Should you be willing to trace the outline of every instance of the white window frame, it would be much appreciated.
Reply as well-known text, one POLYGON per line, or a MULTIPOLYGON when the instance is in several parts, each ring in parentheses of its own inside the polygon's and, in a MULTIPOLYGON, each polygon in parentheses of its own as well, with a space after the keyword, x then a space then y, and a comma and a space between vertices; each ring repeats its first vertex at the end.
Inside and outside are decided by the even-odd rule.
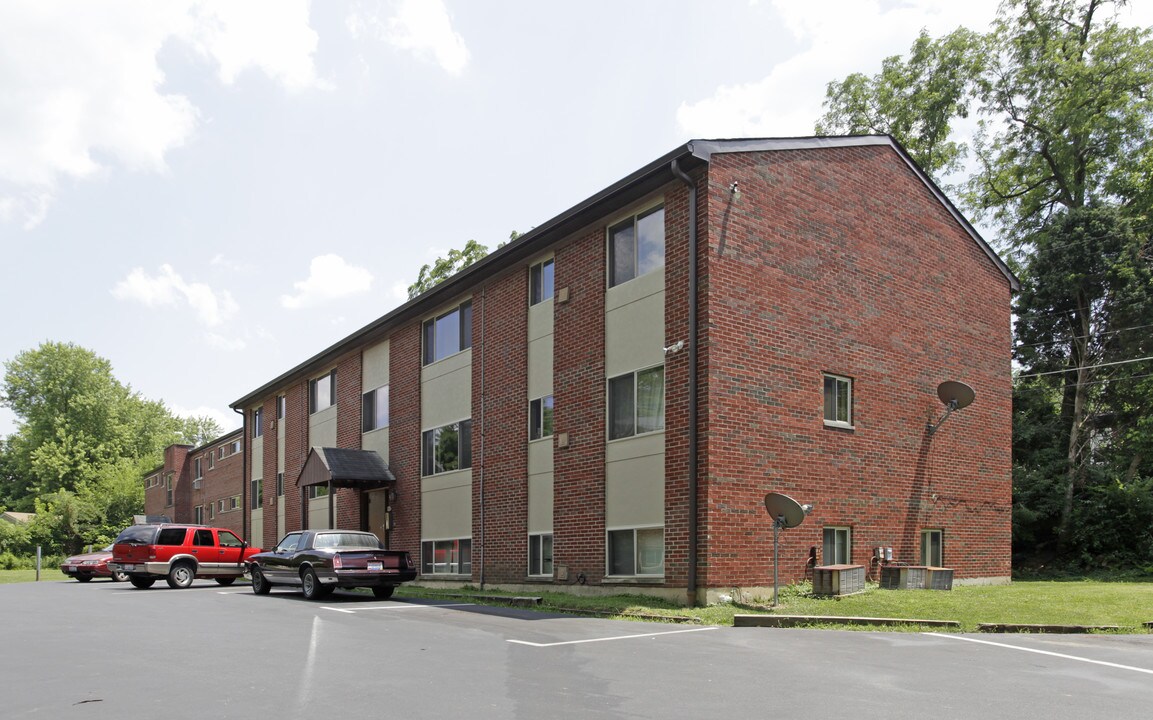
POLYGON ((822 565, 851 564, 852 556, 852 528, 847 526, 825 526, 822 531, 822 565), (843 555, 837 551, 843 548, 843 555), (830 547, 832 547, 832 557, 830 557, 830 547))
POLYGON ((528 575, 532 577, 551 577, 553 573, 553 532, 546 533, 530 533, 528 537, 528 575))
POLYGON ((555 263, 554 258, 549 258, 530 265, 529 300, 530 307, 553 299, 555 291, 555 263))
POLYGON ((665 235, 665 205, 661 203, 645 209, 609 226, 607 230, 607 259, 608 287, 615 287, 665 267, 665 256, 667 245, 667 239, 665 235), (644 262, 640 228, 643 222, 659 212, 660 218, 660 262, 655 264, 644 262), (632 230, 632 240, 631 255, 628 259, 632 268, 622 268, 618 271, 617 255, 624 255, 625 251, 618 249, 619 235, 626 230, 632 230))
POLYGON ((390 422, 389 385, 387 384, 365 392, 362 396, 362 434, 389 427, 390 422), (383 418, 381 410, 383 404, 383 418))
POLYGON ((472 549, 471 545, 472 537, 462 538, 422 539, 421 544, 421 575, 440 575, 471 576, 472 570, 471 555, 472 549), (444 547, 448 552, 453 553, 454 560, 446 563, 436 563, 435 554, 438 547, 444 547), (430 562, 427 553, 431 548, 432 558, 430 562))
POLYGON ((554 433, 555 427, 555 398, 552 394, 529 401, 529 440, 533 441, 550 438, 554 433))
POLYGON ((853 428, 853 379, 848 377, 831 373, 822 373, 822 413, 824 425, 834 427, 853 428), (844 404, 840 401, 844 395, 844 404), (845 413, 842 419, 842 409, 845 413))
POLYGON ((456 422, 422 431, 421 440, 421 476, 428 476, 463 470, 471 468, 472 456, 472 421, 470 417, 456 422), (438 432, 453 428, 457 431, 458 445, 457 451, 458 463, 457 467, 438 470, 434 458, 435 450, 430 454, 429 442, 431 437, 434 446, 439 446, 438 432), (463 442, 466 435, 468 439, 467 445, 463 442))
POLYGON ((931 529, 923 529, 921 532, 921 555, 920 559, 922 565, 933 567, 944 567, 944 529, 936 528, 931 529), (934 536, 936 538, 935 545, 935 549, 933 540, 934 536))
MULTIPOLYGON (((630 577, 655 578, 664 577, 664 561, 665 551, 664 526, 660 525, 653 526, 635 526, 606 528, 605 543, 605 563, 606 577, 630 577), (614 533, 625 533, 632 532, 632 561, 634 573, 614 572, 613 559, 613 539, 614 533), (641 544, 638 537, 640 533, 648 533, 652 531, 660 531, 661 541, 659 571, 647 572, 641 572, 646 565, 643 561, 641 544)), ((647 567, 655 567, 650 563, 647 567)))
POLYGON ((336 370, 334 369, 325 374, 309 381, 309 413, 314 414, 327 409, 337 404, 336 394, 337 390, 336 379, 336 370), (321 389, 327 386, 326 392, 322 394, 321 389))
POLYGON ((607 379, 606 384, 606 438, 610 441, 618 440, 665 431, 665 402, 666 398, 665 375, 665 366, 661 364, 618 375, 607 379), (661 401, 659 422, 657 427, 647 428, 643 430, 639 429, 639 416, 638 388, 640 384, 637 379, 641 374, 649 373, 659 369, 661 376, 661 401), (617 434, 614 428, 615 409, 613 384, 631 377, 632 405, 631 429, 617 434))

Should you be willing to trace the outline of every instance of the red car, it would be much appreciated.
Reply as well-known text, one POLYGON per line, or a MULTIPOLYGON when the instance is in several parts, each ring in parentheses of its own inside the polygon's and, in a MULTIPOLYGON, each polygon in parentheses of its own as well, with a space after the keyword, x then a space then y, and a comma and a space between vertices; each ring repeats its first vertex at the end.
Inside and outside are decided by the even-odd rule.
POLYGON ((106 565, 112 558, 113 545, 109 546, 99 551, 71 556, 61 564, 60 569, 66 576, 74 578, 80 582, 88 582, 95 577, 110 578, 116 582, 122 582, 128 579, 127 573, 112 570, 106 565))
POLYGON ((261 549, 250 547, 231 530, 197 525, 175 524, 135 525, 122 531, 114 543, 111 570, 126 573, 132 585, 140 589, 150 588, 158 579, 165 579, 170 587, 176 589, 189 587, 196 578, 212 579, 221 585, 230 585, 245 572, 245 560, 261 549))

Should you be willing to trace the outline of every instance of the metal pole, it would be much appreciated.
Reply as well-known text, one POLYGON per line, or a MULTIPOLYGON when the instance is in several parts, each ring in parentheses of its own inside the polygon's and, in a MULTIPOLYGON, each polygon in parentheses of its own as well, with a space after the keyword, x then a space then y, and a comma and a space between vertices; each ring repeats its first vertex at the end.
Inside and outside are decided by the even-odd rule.
POLYGON ((41 546, 37 546, 36 551, 36 581, 39 582, 41 578, 42 549, 41 546))
POLYGON ((780 517, 774 520, 774 555, 773 578, 773 596, 772 607, 778 607, 778 562, 779 534, 781 526, 780 517))

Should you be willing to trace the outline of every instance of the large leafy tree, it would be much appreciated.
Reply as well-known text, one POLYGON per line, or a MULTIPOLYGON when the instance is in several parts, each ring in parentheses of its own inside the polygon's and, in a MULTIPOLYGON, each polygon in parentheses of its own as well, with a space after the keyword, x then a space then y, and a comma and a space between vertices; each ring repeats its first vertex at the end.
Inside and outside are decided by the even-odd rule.
POLYGON ((488 247, 470 239, 463 248, 450 250, 446 256, 438 258, 434 263, 425 265, 420 269, 417 280, 408 287, 408 295, 410 299, 414 298, 428 290, 464 268, 488 255, 488 247))

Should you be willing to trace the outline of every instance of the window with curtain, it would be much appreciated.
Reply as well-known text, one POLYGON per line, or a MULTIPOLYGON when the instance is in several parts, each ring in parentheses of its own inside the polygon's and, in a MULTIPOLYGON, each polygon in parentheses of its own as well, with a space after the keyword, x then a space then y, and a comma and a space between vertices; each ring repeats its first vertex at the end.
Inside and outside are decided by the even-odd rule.
POLYGON ((664 430, 664 411, 665 407, 664 386, 664 366, 659 366, 611 378, 608 386, 609 424, 609 440, 618 439, 646 433, 664 430))

